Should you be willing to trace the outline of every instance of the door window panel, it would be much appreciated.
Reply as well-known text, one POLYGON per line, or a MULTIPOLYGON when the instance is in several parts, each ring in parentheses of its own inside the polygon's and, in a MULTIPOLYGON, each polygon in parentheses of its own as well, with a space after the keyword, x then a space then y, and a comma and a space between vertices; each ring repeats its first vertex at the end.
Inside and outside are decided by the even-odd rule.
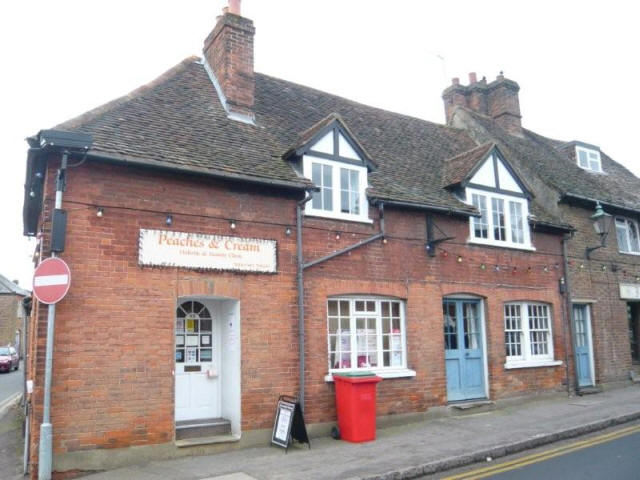
POLYGON ((478 349, 480 344, 480 337, 479 339, 480 331, 479 318, 477 312, 477 303, 464 303, 463 304, 463 321, 464 329, 465 349, 478 349))
POLYGON ((176 310, 175 341, 176 350, 175 355, 175 363, 188 363, 211 362, 213 357, 212 332, 212 319, 208 308, 200 302, 194 301, 188 301, 181 304, 176 310))
POLYGON ((444 327, 445 345, 445 349, 450 350, 458 350, 457 339, 456 307, 455 303, 443 302, 444 318, 444 327))

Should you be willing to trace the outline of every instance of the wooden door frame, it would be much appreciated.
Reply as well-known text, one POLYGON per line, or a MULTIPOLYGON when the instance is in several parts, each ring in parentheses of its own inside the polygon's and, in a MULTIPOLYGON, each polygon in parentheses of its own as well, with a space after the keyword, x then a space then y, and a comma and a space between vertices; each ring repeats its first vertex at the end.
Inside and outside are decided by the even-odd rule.
MULTIPOLYGON (((488 343, 487 339, 486 312, 486 299, 481 296, 470 294, 450 294, 442 297, 441 302, 441 308, 445 301, 474 301, 478 303, 478 311, 481 327, 481 334, 480 338, 483 343, 482 353, 483 359, 482 363, 484 372, 484 395, 483 399, 490 400, 488 357, 488 343)), ((443 347, 443 364, 445 375, 445 396, 447 396, 447 403, 454 403, 463 402, 469 400, 453 401, 448 401, 446 382, 446 351, 443 347)), ((441 318, 442 323, 445 318, 441 318)))

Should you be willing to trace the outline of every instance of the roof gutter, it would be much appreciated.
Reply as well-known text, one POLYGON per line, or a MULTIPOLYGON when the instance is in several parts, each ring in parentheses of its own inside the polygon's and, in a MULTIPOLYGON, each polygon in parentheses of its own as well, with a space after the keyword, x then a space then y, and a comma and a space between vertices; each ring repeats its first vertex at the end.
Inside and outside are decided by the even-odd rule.
POLYGON ((209 169, 201 167, 191 166, 174 166, 154 160, 140 159, 115 155, 111 155, 95 153, 89 153, 88 158, 100 161, 140 166, 158 169, 167 171, 191 173, 213 177, 257 184, 297 190, 309 190, 312 185, 305 182, 298 182, 258 177, 242 174, 209 169))
POLYGON ((375 205, 382 203, 388 206, 392 206, 431 211, 431 212, 444 213, 450 215, 461 215, 467 217, 471 216, 476 217, 480 217, 480 214, 465 210, 454 208, 437 206, 433 205, 399 201, 387 200, 375 197, 371 197, 371 202, 375 205))
POLYGON ((617 209, 638 214, 640 213, 640 209, 636 209, 618 204, 602 200, 595 199, 567 192, 563 194, 560 201, 561 201, 567 198, 571 198, 595 204, 599 203, 604 206, 608 206, 617 209))
POLYGON ((569 233, 577 231, 574 226, 566 225, 561 225, 543 221, 533 218, 529 217, 529 221, 535 225, 557 230, 564 232, 569 233))

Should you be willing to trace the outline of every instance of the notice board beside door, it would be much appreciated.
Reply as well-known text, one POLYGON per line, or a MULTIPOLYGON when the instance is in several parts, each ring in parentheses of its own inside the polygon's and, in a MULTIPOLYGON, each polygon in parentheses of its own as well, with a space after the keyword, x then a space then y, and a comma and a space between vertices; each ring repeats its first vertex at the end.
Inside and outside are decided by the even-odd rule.
POLYGON ((310 443, 306 429, 302 412, 298 399, 295 397, 285 395, 281 395, 278 401, 271 441, 272 444, 282 447, 286 452, 293 439, 301 443, 307 443, 310 449, 310 443))

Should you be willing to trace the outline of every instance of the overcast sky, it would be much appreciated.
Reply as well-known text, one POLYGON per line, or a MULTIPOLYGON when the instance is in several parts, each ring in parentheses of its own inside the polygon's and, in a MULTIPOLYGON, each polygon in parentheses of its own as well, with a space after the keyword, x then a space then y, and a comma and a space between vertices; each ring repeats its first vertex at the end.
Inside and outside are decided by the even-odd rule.
MULTIPOLYGON (((457 76, 466 85, 469 71, 493 80, 500 70, 521 85, 520 102, 524 127, 561 140, 581 140, 596 145, 640 177, 640 160, 635 148, 636 122, 640 95, 633 90, 640 79, 638 14, 634 2, 602 1, 534 1, 308 0, 243 0, 243 15, 255 21, 255 70, 344 96, 361 102, 441 123, 445 120, 440 92, 457 76)), ((43 1, 22 0, 18 2, 2 2, 0 9, 0 52, 2 56, 0 141, 3 147, 0 181, 2 241, 0 273, 31 289, 32 266, 30 259, 35 243, 22 237, 22 212, 26 148, 25 137, 66 120, 147 83, 188 56, 201 54, 202 43, 227 0, 145 1, 141 0, 43 1)))

